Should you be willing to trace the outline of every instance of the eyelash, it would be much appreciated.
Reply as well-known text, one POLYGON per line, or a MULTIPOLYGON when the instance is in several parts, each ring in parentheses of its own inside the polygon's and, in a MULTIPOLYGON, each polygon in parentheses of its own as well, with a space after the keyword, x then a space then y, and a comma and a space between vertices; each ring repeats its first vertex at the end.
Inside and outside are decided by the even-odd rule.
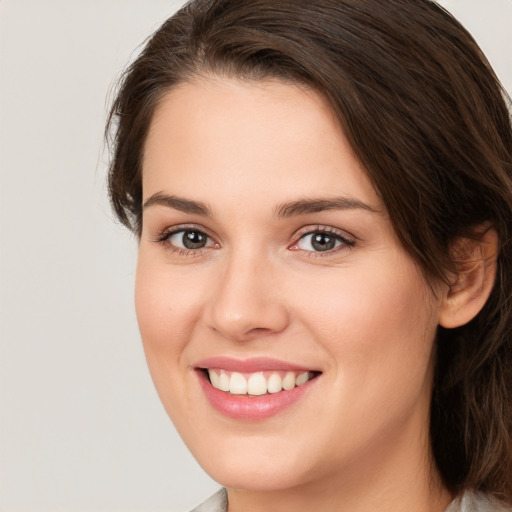
MULTIPOLYGON (((209 247, 204 247, 196 249, 190 249, 177 247, 170 242, 171 237, 180 233, 191 232, 200 234, 213 241, 212 237, 206 233, 203 229, 193 225, 181 225, 162 231, 154 241, 165 246, 170 250, 180 256, 192 256, 197 257, 202 255, 209 247)), ((213 246, 219 246, 214 241, 213 246)))
MULTIPOLYGON (((308 257, 318 258, 319 257, 325 257, 344 249, 354 247, 356 243, 354 239, 333 228, 318 225, 314 227, 306 227, 299 231, 294 237, 294 241, 288 248, 289 250, 300 251, 308 257), (340 245, 337 247, 323 251, 318 251, 301 249, 298 244, 308 236, 316 234, 327 235, 335 239, 340 245)), ((203 229, 193 225, 181 225, 161 232, 153 242, 164 245, 173 252, 181 256, 191 256, 198 257, 213 246, 213 248, 218 248, 219 244, 215 242, 211 236, 206 233, 203 229), (187 232, 197 233, 204 236, 214 243, 209 246, 194 249, 188 249, 176 246, 169 242, 172 236, 187 232)))
POLYGON ((310 227, 306 227, 300 230, 295 236, 295 241, 289 248, 290 250, 301 251, 308 257, 316 258, 321 257, 326 257, 334 254, 343 249, 350 249, 354 247, 356 243, 355 239, 351 237, 347 234, 331 227, 317 225, 314 228, 310 227), (337 247, 323 251, 316 251, 300 249, 297 245, 308 236, 317 234, 326 235, 335 239, 335 241, 341 244, 337 247))

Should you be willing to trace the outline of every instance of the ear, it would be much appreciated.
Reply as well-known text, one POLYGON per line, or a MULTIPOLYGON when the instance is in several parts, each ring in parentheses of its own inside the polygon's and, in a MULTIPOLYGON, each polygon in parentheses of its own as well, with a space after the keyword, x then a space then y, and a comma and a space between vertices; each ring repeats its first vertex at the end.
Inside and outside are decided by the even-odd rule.
POLYGON ((498 236, 495 230, 487 224, 478 227, 474 230, 471 237, 457 239, 452 246, 452 256, 457 266, 457 272, 451 276, 450 285, 445 292, 441 305, 440 312, 439 324, 446 328, 456 328, 469 322, 480 312, 489 297, 493 287, 497 270, 498 236))

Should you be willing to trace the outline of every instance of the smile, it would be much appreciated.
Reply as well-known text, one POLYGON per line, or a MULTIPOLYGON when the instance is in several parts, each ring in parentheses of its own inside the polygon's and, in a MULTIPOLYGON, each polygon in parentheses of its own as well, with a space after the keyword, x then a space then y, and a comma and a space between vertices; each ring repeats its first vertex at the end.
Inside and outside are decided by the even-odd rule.
POLYGON ((244 361, 221 357, 203 361, 195 367, 199 382, 205 396, 213 408, 224 416, 239 420, 262 420, 275 415, 295 404, 299 403, 318 379, 322 372, 276 360, 264 358, 256 358, 244 361))
POLYGON ((306 371, 301 372, 297 371, 263 371, 252 373, 247 373, 233 372, 222 369, 206 369, 210 382, 214 388, 235 395, 240 395, 259 396, 267 394, 274 394, 283 391, 289 391, 299 386, 303 385, 315 376, 314 372, 306 371))

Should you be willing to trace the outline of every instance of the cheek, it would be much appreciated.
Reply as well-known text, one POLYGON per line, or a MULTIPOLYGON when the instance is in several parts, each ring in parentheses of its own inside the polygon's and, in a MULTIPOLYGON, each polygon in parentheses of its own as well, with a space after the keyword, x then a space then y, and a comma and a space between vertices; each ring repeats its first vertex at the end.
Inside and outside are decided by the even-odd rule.
POLYGON ((363 414, 367 414, 370 404, 373 410, 388 407, 395 396, 410 402, 415 400, 425 387, 430 385, 431 354, 437 326, 436 305, 431 292, 420 273, 410 261, 401 257, 395 257, 376 265, 362 265, 360 270, 353 268, 339 273, 339 281, 331 278, 323 283, 317 279, 316 286, 307 286, 308 294, 304 296, 303 311, 307 311, 308 328, 315 331, 317 339, 329 353, 334 367, 332 385, 339 390, 339 396, 346 400, 356 397, 363 414))
POLYGON ((158 363, 162 365, 164 361, 177 363, 190 337, 190 333, 197 321, 200 310, 199 304, 202 290, 195 280, 188 280, 185 284, 183 275, 159 262, 154 262, 145 253, 142 247, 138 259, 135 292, 135 304, 138 322, 144 347, 152 373, 158 363))
POLYGON ((335 340, 334 347, 348 337, 358 337, 361 348, 368 344, 372 345, 379 339, 398 335, 396 343, 409 337, 413 338, 424 333, 425 329, 432 330, 432 325, 437 325, 435 314, 436 305, 431 292, 420 273, 411 262, 404 258, 394 257, 376 264, 360 265, 323 275, 317 274, 309 278, 309 282, 305 282, 303 276, 301 288, 291 293, 302 300, 301 309, 310 312, 309 319, 327 336, 335 340))

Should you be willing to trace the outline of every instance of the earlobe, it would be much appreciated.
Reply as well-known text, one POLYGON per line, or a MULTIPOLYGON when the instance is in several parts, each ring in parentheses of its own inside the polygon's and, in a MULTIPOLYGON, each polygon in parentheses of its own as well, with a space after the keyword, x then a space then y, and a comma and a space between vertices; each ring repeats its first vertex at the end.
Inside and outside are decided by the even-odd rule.
POLYGON ((487 225, 474 230, 475 236, 470 238, 460 238, 455 241, 452 251, 458 270, 453 276, 450 284, 447 288, 441 304, 439 324, 446 328, 454 328, 462 326, 472 320, 481 310, 490 296, 495 280, 497 268, 498 236, 495 230, 487 225))

